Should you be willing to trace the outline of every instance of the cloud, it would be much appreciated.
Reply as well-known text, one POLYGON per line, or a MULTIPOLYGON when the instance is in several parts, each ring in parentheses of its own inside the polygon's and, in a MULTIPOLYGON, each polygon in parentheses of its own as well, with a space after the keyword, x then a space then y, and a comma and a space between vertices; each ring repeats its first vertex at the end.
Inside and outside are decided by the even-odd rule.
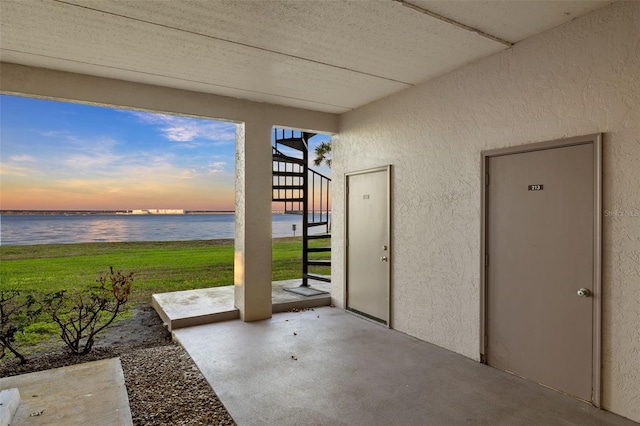
POLYGON ((221 162, 212 162, 208 164, 208 173, 209 175, 216 174, 224 172, 224 168, 226 164, 227 163, 219 161, 221 162))
POLYGON ((128 112, 143 122, 158 126, 166 139, 177 142, 190 142, 198 140, 202 140, 213 141, 225 144, 235 142, 235 125, 231 123, 177 116, 139 112, 128 112))
POLYGON ((36 160, 33 156, 25 154, 21 154, 23 155, 15 155, 10 157, 10 161, 15 162, 35 162, 36 160))
POLYGON ((56 138, 66 138, 72 135, 71 134, 70 132, 66 130, 48 130, 46 131, 41 131, 40 133, 42 136, 56 138))
POLYGON ((0 175, 5 176, 27 177, 31 175, 35 170, 25 167, 11 164, 7 163, 0 163, 0 175))

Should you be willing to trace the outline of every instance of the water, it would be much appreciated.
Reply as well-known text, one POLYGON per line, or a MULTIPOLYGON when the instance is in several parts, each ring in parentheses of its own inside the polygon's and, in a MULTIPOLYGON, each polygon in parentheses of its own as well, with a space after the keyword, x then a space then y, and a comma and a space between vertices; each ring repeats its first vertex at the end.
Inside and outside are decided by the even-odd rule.
MULTIPOLYGON (((0 245, 18 245, 97 242, 203 240, 234 238, 234 214, 195 214, 173 215, 132 215, 94 214, 82 215, 47 214, 43 215, 0 215, 0 245)), ((284 237, 293 236, 292 225, 296 225, 296 236, 301 235, 302 217, 297 215, 272 214, 272 237, 284 237)), ((323 232, 325 227, 311 228, 314 233, 323 232)))

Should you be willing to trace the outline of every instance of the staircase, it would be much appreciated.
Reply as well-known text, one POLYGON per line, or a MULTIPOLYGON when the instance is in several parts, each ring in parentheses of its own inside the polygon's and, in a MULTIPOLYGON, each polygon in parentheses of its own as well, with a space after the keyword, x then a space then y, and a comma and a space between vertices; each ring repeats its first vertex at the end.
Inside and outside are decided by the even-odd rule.
MULTIPOLYGON (((330 185, 331 179, 309 168, 309 153, 308 142, 315 134, 311 133, 279 129, 274 129, 272 188, 272 200, 283 204, 285 214, 296 214, 302 216, 302 288, 310 289, 309 280, 316 280, 326 282, 330 282, 329 274, 326 269, 331 267, 330 252, 331 227, 329 215, 330 201, 330 185)), ((309 291, 300 291, 300 294, 311 295, 319 294, 309 291)))

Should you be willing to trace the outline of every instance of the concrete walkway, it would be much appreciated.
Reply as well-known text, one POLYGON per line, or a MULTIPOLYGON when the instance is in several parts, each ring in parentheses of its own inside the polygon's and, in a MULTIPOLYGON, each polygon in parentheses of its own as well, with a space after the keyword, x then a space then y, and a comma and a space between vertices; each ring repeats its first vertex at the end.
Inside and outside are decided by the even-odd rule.
POLYGON ((337 308, 323 307, 305 311, 275 314, 271 319, 252 323, 230 321, 175 330, 174 335, 190 354, 238 425, 521 425, 630 426, 636 423, 538 385, 481 364, 446 350, 362 319, 337 308))
POLYGON ((124 378, 119 358, 103 360, 0 379, 0 389, 18 388, 21 397, 21 401, 10 425, 87 426, 124 426, 133 425, 124 378))

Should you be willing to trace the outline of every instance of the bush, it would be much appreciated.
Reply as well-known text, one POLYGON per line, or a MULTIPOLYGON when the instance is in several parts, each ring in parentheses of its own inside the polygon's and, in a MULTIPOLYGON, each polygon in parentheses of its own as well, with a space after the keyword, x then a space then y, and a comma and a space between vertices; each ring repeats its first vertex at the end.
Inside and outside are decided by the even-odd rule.
POLYGON ((8 349, 12 353, 19 359, 21 364, 25 364, 28 359, 16 348, 16 334, 24 330, 28 325, 40 312, 35 299, 31 294, 24 295, 17 289, 11 289, 9 290, 0 290, 0 359, 5 357, 8 349))
POLYGON ((119 271, 115 272, 110 266, 110 273, 99 278, 96 285, 73 292, 62 290, 46 295, 42 301, 44 309, 58 326, 61 332, 61 337, 73 354, 82 355, 89 353, 93 347, 95 336, 111 324, 128 300, 133 280, 133 272, 125 275, 119 271))

